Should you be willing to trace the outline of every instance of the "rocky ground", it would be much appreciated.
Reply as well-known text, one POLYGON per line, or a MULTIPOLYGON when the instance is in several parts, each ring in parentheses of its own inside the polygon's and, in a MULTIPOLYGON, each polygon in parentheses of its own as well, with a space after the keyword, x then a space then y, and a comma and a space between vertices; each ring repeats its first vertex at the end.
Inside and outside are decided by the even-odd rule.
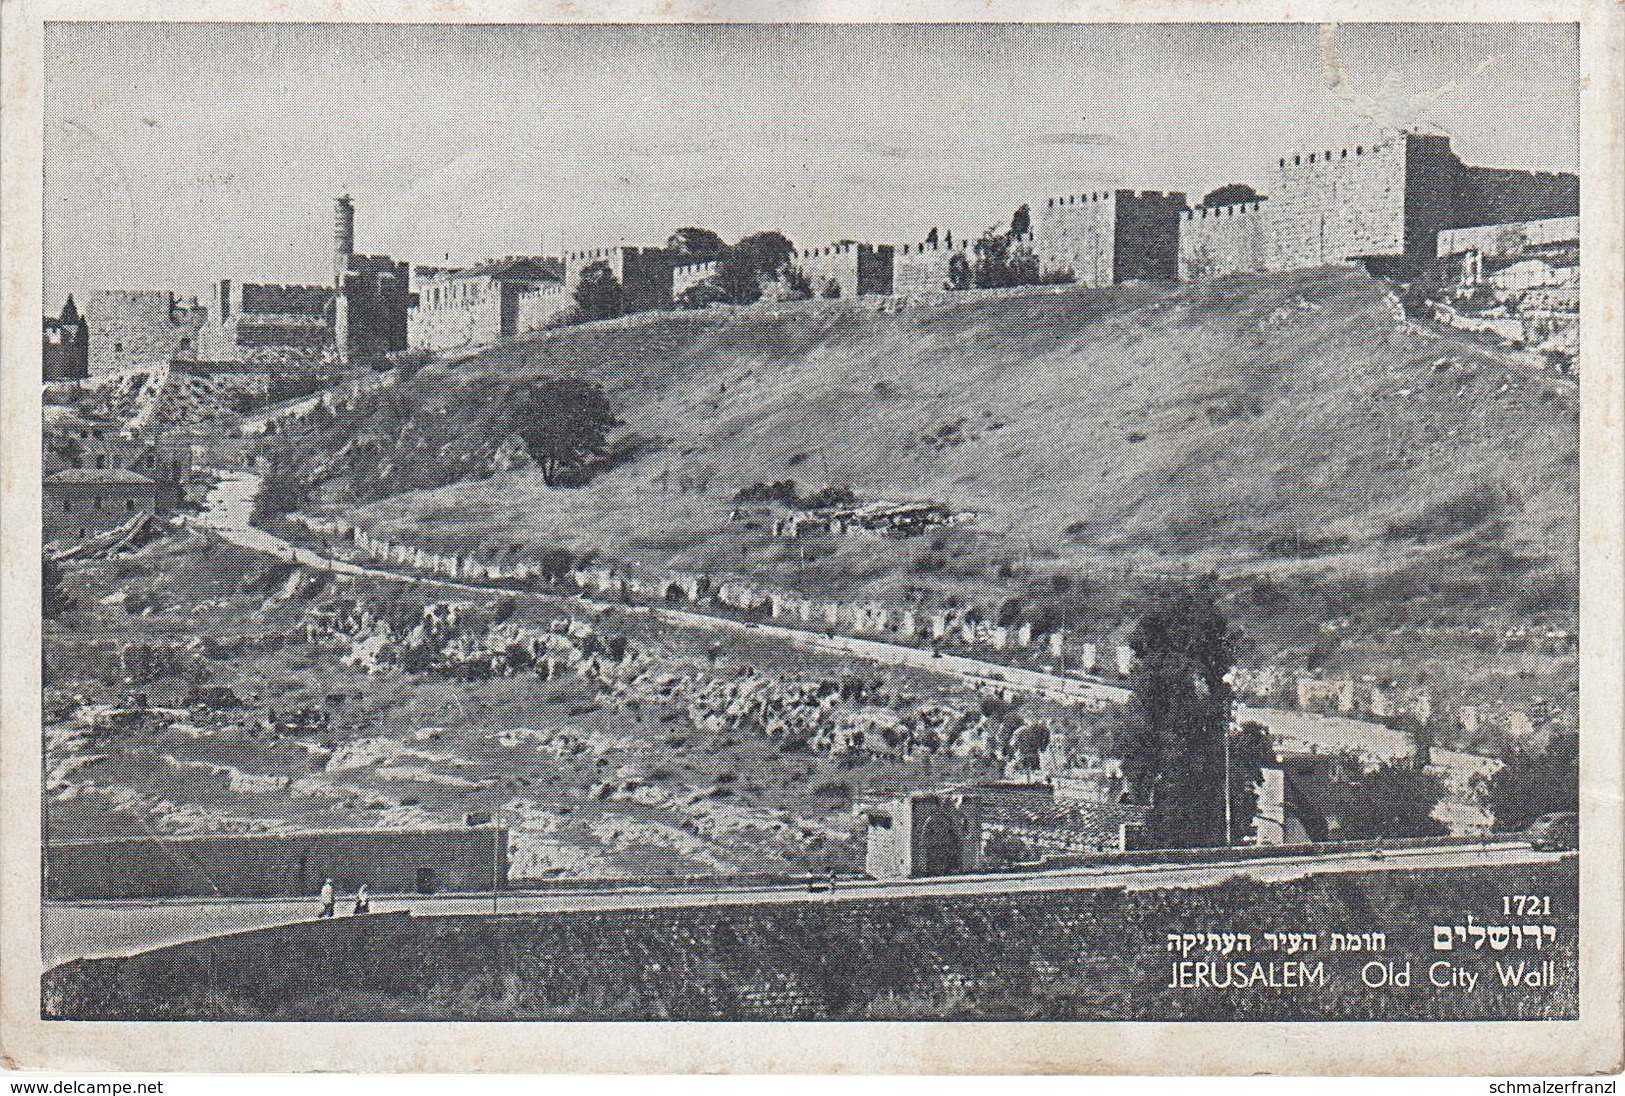
POLYGON ((1099 756, 1120 712, 1084 712, 996 697, 911 671, 847 664, 752 637, 686 634, 630 613, 559 601, 436 597, 433 591, 297 569, 182 531, 118 559, 73 560, 64 582, 74 606, 46 626, 47 803, 52 837, 462 823, 465 813, 498 810, 513 829, 513 874, 525 878, 614 878, 767 873, 860 863, 862 849, 854 802, 909 787, 986 776, 1036 761, 1035 745, 1049 738, 1048 755, 1099 756))

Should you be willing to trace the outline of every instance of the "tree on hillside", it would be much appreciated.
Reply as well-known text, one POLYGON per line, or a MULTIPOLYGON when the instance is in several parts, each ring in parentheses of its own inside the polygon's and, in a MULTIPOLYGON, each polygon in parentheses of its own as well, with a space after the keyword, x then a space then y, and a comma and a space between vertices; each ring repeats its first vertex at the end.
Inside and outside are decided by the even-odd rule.
POLYGON ((1209 207, 1253 202, 1259 200, 1260 196, 1254 188, 1244 183, 1231 183, 1220 187, 1206 194, 1202 200, 1202 206, 1209 207))
POLYGON ((989 229, 974 245, 976 259, 973 272, 974 284, 979 288, 993 288, 1033 284, 1039 281, 1037 258, 1026 245, 1016 244, 1011 236, 989 229))
POLYGON ((690 226, 677 229, 667 239, 666 250, 682 256, 700 259, 709 259, 721 253, 726 246, 721 236, 713 230, 699 227, 690 226))
POLYGON ((588 321, 612 318, 622 314, 624 306, 623 289, 608 262, 599 259, 583 268, 579 282, 574 292, 575 305, 581 320, 588 321))
POLYGON ((953 290, 962 290, 971 288, 973 281, 973 273, 971 265, 963 253, 955 253, 950 256, 946 281, 943 288, 953 290))
POLYGON ((48 556, 43 556, 41 574, 42 612, 43 619, 55 619, 63 612, 72 607, 73 601, 65 594, 62 583, 62 570, 59 564, 48 556))
POLYGON ((1013 213, 1009 231, 1010 238, 1018 238, 1028 235, 1031 231, 1031 217, 1029 205, 1024 203, 1013 213))
POLYGON ((607 432, 620 424, 600 386, 581 377, 543 377, 511 393, 516 432, 543 474, 544 482, 553 486, 560 471, 584 466, 590 459, 603 456, 607 449, 607 432))
POLYGON ((705 278, 689 286, 675 296, 674 303, 680 309, 702 309, 715 304, 731 303, 732 299, 715 278, 705 278))
POLYGON ((1126 778, 1136 795, 1152 809, 1148 829, 1158 844, 1167 847, 1199 847, 1226 843, 1226 801, 1231 819, 1229 840, 1237 840, 1253 815, 1263 762, 1269 759, 1267 736, 1232 727, 1233 693, 1225 678, 1232 666, 1234 645, 1238 638, 1218 608, 1212 589, 1204 586, 1171 591, 1142 619, 1129 640, 1135 657, 1132 679, 1135 713, 1119 746, 1126 778))
POLYGON ((1481 800, 1493 816, 1495 829, 1502 831, 1520 831, 1541 815, 1562 811, 1577 812, 1579 808, 1579 771, 1578 736, 1570 733, 1554 735, 1545 749, 1518 749, 1504 758, 1504 764, 1481 787, 1481 800))
POLYGON ((763 281, 777 280, 788 270, 796 249, 787 237, 777 231, 766 231, 747 236, 721 253, 717 260, 716 282, 735 304, 751 304, 761 297, 763 281))
POLYGON ((1360 779, 1357 794, 1342 812, 1339 837, 1353 840, 1382 838, 1393 839, 1439 836, 1448 833, 1448 826, 1431 816, 1443 795, 1442 778, 1409 758, 1399 758, 1387 762, 1360 779))

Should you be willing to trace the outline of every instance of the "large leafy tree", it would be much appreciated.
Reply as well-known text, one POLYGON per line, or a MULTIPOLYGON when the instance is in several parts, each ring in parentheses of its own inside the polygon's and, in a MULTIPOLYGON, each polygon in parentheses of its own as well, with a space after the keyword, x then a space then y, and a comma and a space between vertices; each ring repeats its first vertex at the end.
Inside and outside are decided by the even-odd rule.
POLYGON ((671 234, 666 243, 666 250, 682 256, 703 259, 712 258, 724 250, 725 245, 721 236, 714 231, 706 228, 690 226, 677 229, 671 234))
POLYGON ((596 384, 580 377, 555 376, 541 378, 513 392, 514 429, 541 471, 545 482, 552 486, 562 470, 578 468, 607 451, 607 433, 620 423, 601 388, 596 384))
POLYGON ((1202 205, 1210 207, 1253 202, 1259 200, 1260 196, 1254 188, 1244 183, 1231 183, 1222 186, 1206 194, 1202 200, 1202 205))
POLYGON ((601 260, 590 263, 584 267, 574 293, 575 305, 582 320, 589 321, 612 318, 622 314, 624 307, 624 295, 622 287, 609 264, 601 260))
POLYGON ((754 233, 724 250, 718 258, 717 283, 735 304, 752 304, 762 296, 762 282, 778 279, 787 272, 795 255, 794 244, 781 233, 774 231, 754 233))
POLYGON ((1238 840, 1254 814, 1262 766, 1270 757, 1268 737, 1257 729, 1233 727, 1234 696, 1227 679, 1239 635, 1230 628, 1209 586, 1170 590, 1141 620, 1129 641, 1136 658, 1132 675, 1135 713, 1120 744, 1125 775, 1137 796, 1151 807, 1149 834, 1164 847, 1202 847, 1238 840), (1228 799, 1230 820, 1229 833, 1225 822, 1228 799))
POLYGON ((1578 736, 1571 733, 1554 735, 1545 749, 1518 749, 1504 758, 1504 764, 1482 785, 1481 798, 1493 817, 1495 829, 1505 831, 1521 830, 1543 814, 1562 811, 1578 812, 1579 807, 1579 763, 1578 736))
POLYGON ((1362 778, 1358 785, 1358 794, 1343 812, 1338 836, 1350 839, 1431 837, 1448 833, 1448 826, 1433 817, 1433 812, 1442 797, 1443 789, 1440 777, 1410 758, 1400 758, 1385 763, 1362 778))

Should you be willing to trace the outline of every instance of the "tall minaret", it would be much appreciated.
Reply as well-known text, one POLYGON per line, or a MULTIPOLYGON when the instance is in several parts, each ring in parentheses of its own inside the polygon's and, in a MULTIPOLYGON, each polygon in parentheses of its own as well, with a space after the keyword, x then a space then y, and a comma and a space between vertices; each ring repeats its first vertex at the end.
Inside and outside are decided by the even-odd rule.
POLYGON ((345 281, 350 259, 354 252, 354 208, 350 195, 346 194, 335 199, 333 235, 334 255, 334 337, 339 360, 345 362, 349 361, 349 303, 346 293, 345 281))

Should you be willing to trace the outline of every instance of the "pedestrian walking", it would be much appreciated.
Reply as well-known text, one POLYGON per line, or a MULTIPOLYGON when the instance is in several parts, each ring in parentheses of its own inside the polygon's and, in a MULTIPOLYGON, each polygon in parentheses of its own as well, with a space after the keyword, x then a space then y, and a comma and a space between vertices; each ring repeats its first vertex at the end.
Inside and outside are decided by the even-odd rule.
POLYGON ((358 915, 370 913, 370 896, 367 884, 361 884, 356 895, 352 915, 358 915))
POLYGON ((334 916, 335 908, 335 894, 331 878, 324 880, 320 893, 322 906, 317 918, 330 918, 334 916))

